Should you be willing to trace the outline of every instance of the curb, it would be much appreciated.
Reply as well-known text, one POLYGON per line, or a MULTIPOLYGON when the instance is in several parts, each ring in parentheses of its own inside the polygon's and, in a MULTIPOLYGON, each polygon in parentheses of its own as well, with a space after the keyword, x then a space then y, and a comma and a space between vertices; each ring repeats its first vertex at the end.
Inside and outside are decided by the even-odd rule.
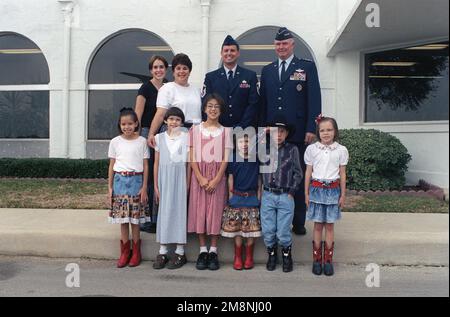
MULTIPOLYGON (((405 265, 449 266, 449 214, 398 214, 376 213, 344 213, 341 221, 336 224, 335 237, 336 244, 334 262, 338 263, 351 264, 405 265)), ((64 258, 118 259, 119 254, 120 227, 106 223, 107 211, 77 210, 41 210, 19 209, 0 209, 0 255, 40 256, 64 258)), ((293 236, 293 260, 298 263, 311 263, 311 247, 313 224, 307 223, 307 236, 293 236)), ((155 241, 155 234, 141 233, 143 260, 154 260, 160 247, 155 241)), ((218 247, 220 262, 229 263, 233 262, 234 248, 232 239, 220 238, 218 247)), ((198 241, 196 235, 188 235, 186 254, 190 262, 195 262, 199 251, 198 241)), ((262 238, 256 241, 254 258, 257 264, 265 264, 267 257, 262 238)))

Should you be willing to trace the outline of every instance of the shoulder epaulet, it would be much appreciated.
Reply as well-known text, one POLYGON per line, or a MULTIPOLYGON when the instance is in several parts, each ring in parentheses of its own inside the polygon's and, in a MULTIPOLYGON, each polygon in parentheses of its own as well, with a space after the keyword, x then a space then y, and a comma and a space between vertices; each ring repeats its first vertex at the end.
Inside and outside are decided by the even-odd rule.
POLYGON ((314 61, 310 59, 304 58, 299 59, 302 61, 304 61, 314 63, 314 61))

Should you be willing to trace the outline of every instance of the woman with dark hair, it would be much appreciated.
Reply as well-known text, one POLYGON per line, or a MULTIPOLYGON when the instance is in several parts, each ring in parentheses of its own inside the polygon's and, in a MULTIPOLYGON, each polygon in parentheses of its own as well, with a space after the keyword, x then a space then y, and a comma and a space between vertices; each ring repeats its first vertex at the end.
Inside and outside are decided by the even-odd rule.
POLYGON ((159 91, 156 104, 157 110, 151 125, 148 139, 148 143, 151 147, 155 148, 155 136, 163 123, 166 110, 172 107, 178 107, 183 111, 185 118, 185 127, 190 128, 193 124, 197 124, 201 122, 201 102, 200 89, 196 88, 189 84, 188 80, 192 69, 192 63, 187 55, 181 53, 174 56, 172 63, 174 82, 165 84, 159 91))
MULTIPOLYGON (((149 70, 152 78, 140 87, 136 100, 135 109, 141 128, 140 136, 147 138, 149 133, 151 123, 156 113, 156 102, 159 90, 167 80, 165 78, 168 67, 168 62, 163 56, 153 55, 149 62, 149 70)), ((150 158, 149 162, 150 166, 150 170, 147 190, 148 188, 149 205, 152 212, 152 221, 141 225, 141 230, 152 233, 156 233, 156 228, 157 208, 153 204, 153 185, 154 179, 153 174, 154 154, 154 150, 150 147, 150 158)))

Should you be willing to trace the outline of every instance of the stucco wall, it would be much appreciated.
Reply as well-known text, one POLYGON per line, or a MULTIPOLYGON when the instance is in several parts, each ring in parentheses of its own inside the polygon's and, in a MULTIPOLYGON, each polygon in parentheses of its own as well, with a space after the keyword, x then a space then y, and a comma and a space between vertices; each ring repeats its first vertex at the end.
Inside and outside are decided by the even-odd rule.
MULTIPOLYGON (((333 38, 359 0, 304 0, 300 1, 284 0, 277 1, 267 0, 213 0, 210 15, 210 41, 208 63, 209 70, 216 68, 220 61, 219 49, 226 33, 237 37, 254 28, 262 26, 287 26, 300 37, 311 49, 317 63, 322 90, 323 113, 337 117, 340 128, 372 127, 361 123, 362 106, 360 52, 343 53, 331 58, 326 57, 328 41, 333 38)), ((106 0, 78 0, 74 12, 71 48, 69 154, 73 159, 87 157, 87 71, 94 53, 101 43, 115 33, 124 29, 143 29, 153 32, 165 40, 175 53, 184 52, 190 56, 194 64, 191 81, 194 85, 201 86, 204 75, 201 71, 201 9, 199 0, 131 0, 126 2, 106 0)), ((42 50, 48 62, 50 71, 50 137, 48 143, 50 157, 59 157, 63 151, 61 110, 63 79, 63 38, 64 20, 60 4, 55 0, 1 0, 0 5, 0 32, 11 31, 24 35, 36 43, 42 50)), ((408 126, 405 130, 398 126, 377 126, 382 130, 392 133, 400 138, 413 156, 407 180, 413 183, 422 178, 448 189, 448 124, 422 127, 408 126)), ((0 140, 1 153, 5 153, 6 145, 14 143, 10 140, 0 140)), ((90 144, 90 151, 97 157, 102 155, 95 149, 101 145, 90 144)))

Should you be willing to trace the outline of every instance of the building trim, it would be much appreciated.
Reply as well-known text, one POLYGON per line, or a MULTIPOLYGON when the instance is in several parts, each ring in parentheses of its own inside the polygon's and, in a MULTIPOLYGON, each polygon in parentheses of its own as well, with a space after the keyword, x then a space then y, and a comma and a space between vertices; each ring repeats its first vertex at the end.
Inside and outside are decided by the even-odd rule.
POLYGON ((94 84, 88 85, 88 90, 138 90, 141 86, 142 84, 131 83, 129 84, 94 84))
POLYGON ((0 85, 0 91, 46 91, 50 90, 48 84, 38 84, 34 85, 0 85))

